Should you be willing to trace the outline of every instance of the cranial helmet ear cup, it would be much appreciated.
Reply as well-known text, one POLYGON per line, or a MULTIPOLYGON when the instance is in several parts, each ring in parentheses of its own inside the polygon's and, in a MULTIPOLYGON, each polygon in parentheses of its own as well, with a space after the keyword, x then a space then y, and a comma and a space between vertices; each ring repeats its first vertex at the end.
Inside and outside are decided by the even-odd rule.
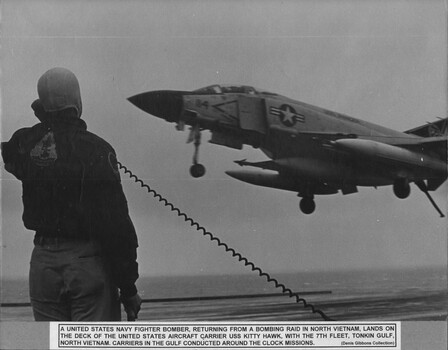
POLYGON ((31 105, 32 110, 33 109, 35 115, 40 121, 44 121, 45 117, 46 117, 46 113, 44 109, 40 100, 38 99, 35 99, 31 105))
POLYGON ((73 72, 65 68, 56 67, 49 70, 40 77, 38 81, 37 87, 39 98, 45 112, 55 112, 70 108, 74 108, 77 112, 78 117, 80 117, 82 113, 82 105, 79 82, 73 72))

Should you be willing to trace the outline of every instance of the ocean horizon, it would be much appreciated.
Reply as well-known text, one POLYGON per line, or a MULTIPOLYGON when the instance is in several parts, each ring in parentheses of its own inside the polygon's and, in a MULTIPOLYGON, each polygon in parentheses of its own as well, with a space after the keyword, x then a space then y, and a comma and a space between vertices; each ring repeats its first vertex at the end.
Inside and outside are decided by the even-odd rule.
MULTIPOLYGON (((294 292, 331 291, 332 295, 345 298, 353 298, 377 295, 406 295, 417 292, 422 293, 447 292, 447 268, 442 266, 435 267, 405 268, 333 271, 286 272, 270 273, 270 276, 294 292)), ((265 276, 259 276, 257 272, 243 274, 195 275, 171 276, 141 276, 136 284, 143 299, 183 298, 221 296, 267 294, 283 292, 280 288, 276 288, 274 282, 268 282, 265 276)), ((23 303, 29 301, 28 284, 27 278, 3 278, 1 286, 1 303, 23 303)))

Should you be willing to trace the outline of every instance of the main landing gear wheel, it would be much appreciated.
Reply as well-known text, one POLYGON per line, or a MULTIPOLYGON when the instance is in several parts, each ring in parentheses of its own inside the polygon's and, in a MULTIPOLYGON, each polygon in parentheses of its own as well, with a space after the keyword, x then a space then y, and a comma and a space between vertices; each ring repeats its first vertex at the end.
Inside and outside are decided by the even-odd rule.
POLYGON ((190 167, 190 173, 192 177, 197 178, 204 176, 205 172, 206 172, 205 167, 201 164, 195 164, 190 167))
POLYGON ((305 214, 310 214, 314 212, 316 207, 316 206, 315 202, 313 198, 305 197, 301 199, 300 203, 300 207, 301 211, 305 214))
POLYGON ((396 180, 393 186, 393 189, 394 193, 398 198, 403 199, 407 198, 410 194, 410 190, 411 191, 409 183, 407 179, 399 179, 397 180, 396 180))

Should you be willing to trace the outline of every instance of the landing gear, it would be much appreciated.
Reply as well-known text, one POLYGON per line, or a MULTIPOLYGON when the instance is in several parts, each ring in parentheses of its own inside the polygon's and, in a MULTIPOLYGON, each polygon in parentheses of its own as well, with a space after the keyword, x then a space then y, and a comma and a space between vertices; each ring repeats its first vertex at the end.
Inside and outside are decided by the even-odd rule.
POLYGON ((393 189, 394 193, 398 198, 403 199, 407 198, 410 194, 410 187, 409 182, 407 179, 403 178, 404 179, 397 179, 393 185, 393 189))
POLYGON ((202 164, 196 163, 198 164, 193 164, 190 168, 190 173, 192 177, 197 178, 201 177, 205 174, 206 170, 204 166, 202 164))
MULTIPOLYGON (((398 198, 403 199, 408 197, 410 193, 410 187, 408 179, 402 178, 396 180, 393 186, 393 190, 395 194, 398 198)), ((442 218, 446 216, 444 214, 441 210, 437 205, 429 193, 429 191, 425 181, 419 180, 414 182, 420 190, 425 194, 442 218)))
POLYGON ((201 134, 200 129, 198 125, 194 125, 191 130, 189 139, 195 140, 194 141, 194 145, 195 149, 193 159, 193 164, 190 168, 190 173, 192 177, 197 178, 203 177, 206 171, 206 170, 204 166, 198 162, 198 157, 199 147, 201 143, 201 134))
POLYGON ((314 212, 316 207, 315 201, 314 201, 313 197, 303 197, 300 202, 300 207, 301 211, 305 214, 310 214, 314 212))

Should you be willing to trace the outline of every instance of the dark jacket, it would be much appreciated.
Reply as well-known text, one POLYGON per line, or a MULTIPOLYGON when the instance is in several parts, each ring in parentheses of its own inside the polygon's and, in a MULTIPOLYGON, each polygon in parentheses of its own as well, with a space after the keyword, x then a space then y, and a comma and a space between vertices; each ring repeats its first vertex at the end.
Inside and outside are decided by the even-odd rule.
POLYGON ((94 239, 100 242, 105 257, 110 263, 115 283, 120 289, 123 297, 133 296, 137 291, 135 285, 138 275, 138 266, 136 260, 137 236, 128 212, 127 202, 122 188, 114 149, 104 140, 92 133, 88 132, 85 122, 69 113, 60 112, 51 118, 30 128, 23 128, 14 133, 10 141, 2 143, 2 154, 6 170, 22 181, 24 210, 23 219, 26 228, 36 231, 36 235, 63 237, 79 239, 94 239))

